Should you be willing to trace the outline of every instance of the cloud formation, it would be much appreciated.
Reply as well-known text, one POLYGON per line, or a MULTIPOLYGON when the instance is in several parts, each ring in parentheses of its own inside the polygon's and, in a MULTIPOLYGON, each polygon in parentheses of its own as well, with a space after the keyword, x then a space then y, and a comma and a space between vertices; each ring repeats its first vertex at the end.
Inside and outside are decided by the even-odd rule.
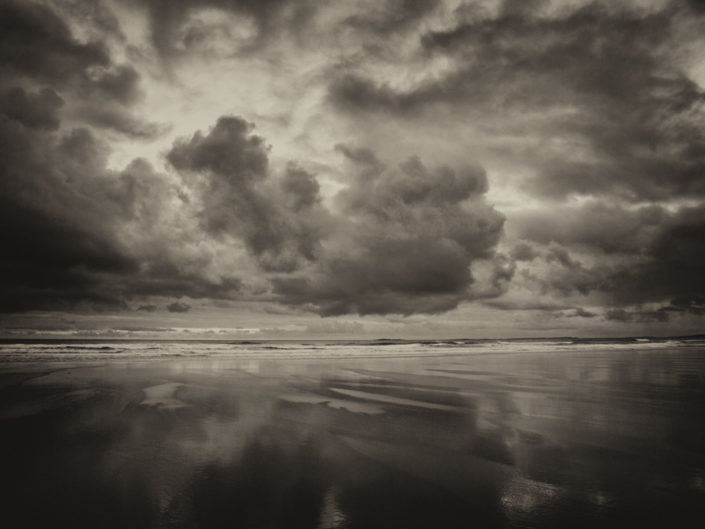
POLYGON ((226 302, 268 304, 271 314, 369 317, 495 310, 506 326, 525 313, 561 318, 568 325, 695 328, 703 315, 705 211, 705 15, 699 2, 509 1, 427 2, 396 0, 337 3, 233 0, 50 2, 8 0, 0 5, 0 241, 6 257, 0 265, 1 309, 6 314, 35 310, 126 311, 143 318, 187 312, 189 307, 222 307, 226 302))
POLYGON ((242 240, 264 270, 288 272, 298 268, 302 261, 312 260, 320 231, 325 229, 319 225, 326 215, 317 205, 318 186, 313 176, 300 169, 289 167, 281 180, 276 182, 269 176, 267 148, 262 138, 251 133, 252 125, 238 117, 221 117, 207 135, 198 132, 191 138, 178 140, 167 154, 167 158, 173 167, 182 173, 186 185, 194 189, 201 202, 198 214, 205 232, 215 237, 232 237, 242 240))
POLYGON ((484 170, 472 165, 457 171, 445 166, 430 171, 416 156, 389 169, 368 149, 357 149, 342 145, 337 148, 349 160, 348 186, 336 195, 332 212, 320 204, 319 185, 313 175, 290 164, 279 178, 269 174, 267 151, 263 138, 253 134, 251 125, 237 117, 222 117, 208 133, 197 132, 192 138, 178 140, 166 156, 200 200, 198 216, 205 231, 215 237, 241 239, 264 271, 278 274, 271 277, 275 295, 284 303, 307 306, 325 315, 351 313, 368 314, 438 312, 451 309, 472 296, 468 289, 473 281, 470 265, 476 259, 493 259, 504 218, 482 199, 488 187, 484 170))
POLYGON ((703 172, 705 92, 681 70, 673 59, 674 43, 689 13, 671 8, 653 12, 591 3, 575 9, 568 8, 546 13, 529 9, 521 14, 506 9, 495 15, 482 9, 458 8, 457 24, 446 29, 429 31, 420 37, 421 53, 453 63, 442 75, 431 74, 408 86, 398 87, 359 72, 345 72, 329 85, 332 104, 351 112, 390 113, 404 118, 427 114, 454 107, 472 115, 522 113, 542 111, 554 115, 530 132, 544 144, 539 150, 515 154, 535 166, 536 176, 524 185, 530 192, 556 200, 572 194, 609 195, 631 200, 658 199, 664 196, 702 196, 705 190, 700 176, 703 172), (566 156, 565 144, 573 146, 573 156, 566 156))
POLYGON ((237 279, 210 280, 197 273, 177 247, 170 247, 168 238, 175 238, 188 245, 189 226, 173 227, 165 224, 173 214, 168 211, 168 201, 181 202, 177 190, 164 176, 154 172, 148 162, 137 160, 121 171, 112 171, 106 168, 107 147, 88 129, 82 128, 60 133, 31 127, 6 115, 0 126, 3 149, 2 173, 2 196, 0 200, 0 241, 8 257, 2 262, 3 310, 9 311, 36 308, 70 308, 76 305, 92 308, 126 307, 128 299, 143 295, 182 295, 220 297, 238 286, 237 279))
POLYGON ((286 303, 311 304, 327 315, 355 312, 361 314, 440 312, 456 307, 459 302, 472 297, 469 288, 473 281, 470 266, 475 259, 491 259, 502 231, 503 217, 483 200, 487 186, 486 177, 482 168, 470 166, 457 171, 447 167, 428 169, 418 158, 413 157, 393 167, 386 168, 371 151, 340 146, 339 150, 349 159, 353 173, 348 187, 339 193, 336 200, 343 217, 334 240, 326 244, 316 265, 306 275, 275 279, 275 290, 286 303))
POLYGON ((186 303, 175 301, 167 306, 167 311, 174 313, 183 313, 188 312, 192 307, 186 303))
POLYGON ((5 73, 0 108, 2 196, 0 200, 0 239, 7 258, 2 262, 3 311, 52 308, 126 308, 128 299, 145 294, 197 295, 208 285, 197 276, 179 271, 175 264, 169 277, 152 275, 156 257, 140 254, 129 239, 131 230, 138 224, 156 221, 175 191, 146 161, 137 160, 121 172, 108 169, 109 144, 88 126, 61 127, 65 104, 82 100, 87 124, 96 125, 95 108, 110 109, 118 119, 126 119, 138 126, 142 122, 131 117, 129 107, 139 96, 137 88, 138 74, 129 66, 115 65, 105 47, 97 43, 82 43, 73 38, 67 24, 48 7, 30 3, 6 2, 1 6, 5 37, 0 47, 5 73))

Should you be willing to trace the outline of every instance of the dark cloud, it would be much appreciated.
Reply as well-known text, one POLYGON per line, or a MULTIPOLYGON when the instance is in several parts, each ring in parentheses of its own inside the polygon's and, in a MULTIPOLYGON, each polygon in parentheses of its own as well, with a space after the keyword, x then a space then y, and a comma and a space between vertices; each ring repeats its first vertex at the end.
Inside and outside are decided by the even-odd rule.
POLYGON ((81 27, 83 31, 89 35, 92 40, 107 40, 112 37, 119 42, 124 42, 126 38, 117 18, 111 9, 110 0, 53 0, 52 7, 60 12, 65 18, 69 18, 81 27))
POLYGON ((274 279, 275 291, 285 303, 311 305, 325 315, 349 313, 370 314, 399 313, 404 314, 441 312, 456 307, 460 301, 471 298, 470 287, 474 280, 469 268, 474 260, 495 258, 494 249, 502 230, 503 217, 483 201, 486 184, 485 172, 474 166, 457 171, 444 167, 430 170, 417 158, 412 158, 394 168, 386 169, 380 164, 369 164, 377 158, 368 151, 339 147, 354 165, 349 187, 339 193, 336 199, 345 219, 335 234, 337 245, 321 253, 312 270, 301 276, 274 279))
POLYGON ((86 123, 98 128, 109 129, 133 138, 151 140, 168 131, 169 125, 155 123, 139 116, 132 110, 132 106, 142 99, 143 93, 139 86, 140 77, 136 70, 129 66, 112 64, 109 68, 88 68, 87 73, 89 81, 76 90, 80 98, 74 102, 76 116, 86 123))
POLYGON ((524 270, 522 274, 524 278, 538 285, 542 294, 560 294, 566 296, 574 294, 586 295, 601 286, 604 279, 602 274, 598 271, 587 267, 581 262, 571 257, 568 251, 564 247, 552 246, 544 256, 544 261, 548 265, 539 276, 532 271, 524 270))
POLYGON ((174 250, 166 248, 159 252, 161 234, 152 231, 168 201, 179 200, 175 189, 146 162, 137 160, 120 172, 107 170, 106 165, 109 148, 86 128, 60 132, 34 126, 52 121, 29 116, 20 109, 0 121, 0 144, 3 148, 0 163, 0 243, 6 256, 0 264, 0 281, 4 293, 0 310, 9 311, 47 308, 128 309, 127 300, 144 295, 188 295, 192 297, 218 297, 230 295, 240 287, 237 279, 206 279, 174 263, 174 250), (154 237, 139 250, 125 237, 133 225, 141 237, 154 237))
POLYGON ((288 207, 294 211, 299 211, 303 209, 312 207, 320 199, 319 195, 320 187, 315 177, 306 171, 295 166, 291 165, 287 168, 286 173, 281 183, 281 187, 288 198, 288 207))
POLYGON ((124 104, 134 103, 141 94, 138 87, 140 76, 133 67, 114 63, 106 46, 98 40, 83 42, 74 37, 68 25, 58 12, 45 5, 29 2, 17 2, 9 0, 0 5, 0 30, 4 36, 0 48, 0 70, 9 76, 16 76, 23 79, 33 79, 43 83, 50 83, 55 90, 66 89, 74 90, 84 97, 124 104))
POLYGON ((705 293, 705 278, 701 272, 705 267, 705 250, 701 242, 705 239, 705 206, 684 208, 670 216, 659 228, 643 250, 643 258, 637 263, 630 266, 619 267, 605 280, 605 290, 610 291, 616 301, 626 303, 637 303, 651 301, 664 301, 670 298, 683 298, 702 297, 705 293))
POLYGON ((638 310, 610 309, 605 313, 605 319, 609 321, 614 321, 624 323, 630 323, 635 322, 639 323, 658 322, 666 322, 669 320, 669 316, 668 312, 661 310, 638 310))
POLYGON ((523 242, 518 244, 512 249, 511 256, 515 261, 531 261, 541 254, 530 245, 523 242))
POLYGON ((474 282, 469 266, 478 259, 496 260, 491 281, 499 290, 514 271, 493 252, 502 230, 503 217, 484 202, 487 180, 483 170, 471 165, 456 171, 446 166, 431 170, 414 157, 388 171, 370 150, 338 146, 351 163, 351 184, 336 196, 336 205, 342 215, 334 215, 323 209, 318 196, 319 186, 312 173, 291 165, 280 178, 269 174, 265 141, 252 133, 252 127, 238 117, 221 118, 207 135, 199 132, 189 139, 177 140, 167 158, 202 200, 201 216, 205 230, 216 236, 240 238, 266 271, 287 273, 273 278, 275 293, 287 304, 307 306, 326 315, 349 313, 396 313, 442 312, 473 296, 469 288, 474 282))
POLYGON ((492 7, 467 2, 451 12, 437 1, 389 0, 342 7, 312 2, 229 0, 131 1, 126 19, 144 17, 152 44, 137 51, 106 2, 75 0, 39 3, 9 0, 0 4, 0 240, 5 257, 0 265, 1 310, 62 309, 189 310, 179 299, 267 299, 326 315, 439 313, 472 299, 500 309, 546 311, 557 317, 643 323, 692 318, 704 315, 705 163, 705 94, 688 69, 703 21, 698 1, 641 7, 594 2, 557 8, 552 2, 503 0, 492 7), (165 133, 169 127, 151 121, 142 107, 144 90, 158 76, 204 55, 241 66, 256 56, 256 72, 283 65, 303 94, 314 93, 325 81, 328 97, 306 121, 375 148, 337 144, 347 169, 302 154, 321 147, 307 129, 287 146, 303 147, 295 163, 272 157, 267 143, 246 117, 222 116, 209 130, 176 140, 167 151, 164 171, 139 158, 115 170, 109 141, 136 147, 165 133), (497 181, 533 196, 525 206, 499 186, 498 201, 510 204, 506 255, 498 250, 505 218, 487 202, 488 177, 471 158, 500 173, 497 181), (288 53, 312 51, 327 64, 289 73, 288 53), (117 59, 124 55, 141 59, 128 65, 117 59))
POLYGON ((200 130, 194 134, 192 138, 178 140, 166 156, 175 169, 199 172, 206 171, 227 181, 230 186, 243 188, 254 181, 266 178, 268 166, 267 148, 262 138, 251 133, 253 125, 237 117, 221 117, 206 136, 200 130))
POLYGON ((228 27, 218 27, 226 39, 232 43, 232 53, 243 53, 256 50, 264 45, 273 37, 290 28, 294 30, 301 28, 310 18, 315 10, 315 3, 307 1, 273 0, 186 0, 179 2, 172 2, 168 0, 133 0, 131 1, 147 11, 150 27, 152 44, 166 62, 193 51, 202 50, 202 43, 214 29, 213 24, 203 26, 196 17, 201 10, 214 9, 235 15, 247 24, 252 24, 254 31, 244 41, 231 34, 228 27))
POLYGON ((145 10, 148 17, 152 44, 161 57, 163 66, 169 69, 176 60, 202 53, 210 56, 221 54, 241 56, 252 55, 264 55, 270 45, 286 39, 287 45, 299 46, 308 43, 318 47, 323 43, 329 45, 351 37, 357 42, 362 40, 364 53, 384 55, 386 49, 392 47, 388 41, 390 36, 412 32, 430 16, 440 9, 442 2, 438 0, 388 0, 353 3, 345 6, 306 0, 186 0, 178 3, 165 0, 131 0, 134 4, 145 10))
POLYGON ((135 115, 129 108, 141 99, 140 74, 131 66, 114 62, 103 39, 80 41, 72 34, 68 23, 61 17, 62 13, 93 21, 101 32, 118 23, 114 18, 110 23, 110 11, 100 3, 88 7, 85 2, 60 2, 52 7, 32 2, 7 1, 0 6, 0 28, 3 38, 0 48, 0 71, 4 78, 0 86, 6 86, 2 99, 2 110, 28 125, 55 128, 59 126, 57 111, 62 101, 69 101, 73 114, 86 124, 109 129, 134 138, 151 139, 164 132, 165 126, 147 121, 135 115), (32 91, 26 85, 37 85, 32 91))
POLYGON ((517 311, 531 310, 532 311, 544 311, 553 312, 566 310, 570 309, 570 305, 558 300, 547 301, 538 299, 522 300, 515 300, 503 298, 483 300, 484 305, 502 310, 517 311))
POLYGON ((392 312, 405 314, 443 312, 455 307, 466 296, 465 289, 471 281, 468 258, 461 249, 453 244, 424 239, 414 239, 407 241, 356 241, 363 248, 351 247, 351 256, 334 260, 323 265, 318 275, 311 278, 275 278, 275 290, 287 304, 309 304, 320 309, 321 314, 332 315, 349 313, 370 314, 384 314, 392 312))
POLYGON ((186 184, 197 190, 202 203, 200 215, 204 229, 214 236, 241 238, 264 269, 270 271, 292 271, 305 262, 313 259, 320 232, 324 230, 321 217, 326 215, 318 206, 318 185, 313 175, 290 165, 280 183, 268 175, 268 150, 262 138, 252 133, 252 125, 237 117, 221 117, 206 136, 199 131, 192 138, 177 140, 166 157, 174 167, 182 172, 186 184))
MULTIPOLYGON (((534 283, 543 292, 601 294, 606 304, 618 307, 646 303, 667 303, 669 299, 698 299, 705 294, 705 283, 701 271, 705 265, 705 255, 701 242, 705 236, 705 210, 702 206, 685 207, 672 211, 660 206, 646 206, 638 208, 592 203, 588 203, 578 208, 565 208, 550 212, 528 214, 518 217, 519 235, 541 244, 549 245, 544 260, 548 268, 536 270, 524 269, 521 276, 534 283), (590 266, 572 257, 570 251, 599 257, 590 266)), ((679 312, 674 304, 669 310, 679 312)))
MULTIPOLYGON (((48 296, 69 299, 77 295, 87 278, 87 269, 106 274, 128 272, 135 269, 135 264, 121 250, 110 235, 106 219, 114 208, 110 203, 96 201, 79 190, 83 185, 90 182, 83 179, 93 177, 92 171, 99 165, 101 156, 100 147, 88 131, 79 131, 58 141, 48 133, 30 129, 16 121, 2 121, 0 127, 3 150, 0 165, 2 192, 0 198, 0 217, 2 246, 9 257, 2 262, 2 279, 6 287, 3 305, 13 307, 36 304, 35 296, 44 296, 39 292, 46 292, 48 296), (82 168, 80 173, 73 172, 77 167, 82 168)), ((88 296, 99 301, 103 296, 98 291, 88 296)))
POLYGON ((87 123, 97 128, 108 129, 117 132, 134 139, 152 140, 166 133, 171 128, 167 125, 148 121, 140 118, 122 108, 117 107, 113 105, 105 104, 103 105, 96 105, 80 106, 76 113, 82 119, 87 123))
POLYGON ((633 316, 623 309, 611 309, 605 314, 605 318, 610 321, 629 322, 633 316))
MULTIPOLYGON (((638 7, 594 2, 557 7, 548 2, 504 1, 496 11, 476 4, 460 5, 448 27, 424 32, 418 42, 420 50, 407 65, 411 72, 408 83, 360 60, 335 71, 327 91, 332 107, 356 121, 364 134, 367 124, 383 120, 401 128, 430 126, 441 134, 444 128, 477 140, 484 152, 499 159, 504 172, 518 172, 514 185, 538 200, 538 207, 513 211, 507 227, 512 235, 510 258, 517 273, 507 275, 539 297, 562 299, 588 297, 594 302, 626 312, 630 321, 665 321, 670 313, 680 312, 667 300, 703 295, 702 251, 695 241, 702 237, 702 207, 683 204, 699 204, 705 194, 705 91, 692 77, 688 60, 704 20, 693 18, 683 2, 638 7), (573 195, 594 198, 577 202, 558 202, 573 195), (640 306, 662 306, 653 311, 640 306)), ((514 310, 526 302, 510 299, 490 301, 514 310)), ((395 67, 376 56, 379 65, 395 67)), ((368 164, 374 174, 375 159, 368 164)))
POLYGON ((697 12, 705 12, 705 1, 701 0, 688 0, 687 2, 690 8, 697 12))
POLYGON ((701 297, 689 297, 685 298, 672 299, 669 303, 654 308, 646 309, 639 305, 626 308, 616 308, 607 310, 604 316, 607 321, 613 321, 625 323, 647 323, 654 322, 663 323, 671 321, 673 316, 701 316, 705 315, 705 298, 701 297))
POLYGON ((138 88, 140 76, 133 67, 125 65, 117 65, 110 69, 104 69, 100 68, 92 70, 88 72, 93 82, 91 87, 98 97, 102 96, 123 104, 128 104, 134 102, 139 98, 141 94, 138 88))
POLYGON ((376 154, 371 149, 364 147, 356 147, 343 144, 335 144, 335 150, 341 153, 344 157, 355 165, 357 177, 362 180, 372 179, 379 174, 385 169, 385 165, 378 159, 376 154))
POLYGON ((568 205, 518 213, 515 217, 517 236, 526 240, 547 244, 553 241, 564 244, 573 244, 586 245, 608 253, 640 253, 646 247, 656 231, 660 230, 671 214, 663 206, 651 205, 635 208, 630 208, 615 202, 590 201, 578 207, 568 205))
POLYGON ((329 95, 333 103, 345 110, 353 112, 363 111, 368 112, 380 112, 401 113, 413 111, 418 102, 424 100, 427 89, 419 88, 419 91, 402 93, 396 91, 386 84, 377 84, 372 80, 353 73, 346 73, 333 80, 329 88, 329 95))
POLYGON ((36 93, 28 92, 22 87, 13 87, 0 94, 0 113, 13 120, 17 121, 30 128, 40 128, 54 130, 58 128, 60 123, 58 112, 64 103, 63 99, 52 89, 46 88, 36 93))
POLYGON ((385 0, 372 3, 371 9, 365 9, 364 13, 354 14, 344 20, 344 24, 363 31, 378 35, 388 36, 392 32, 404 29, 422 20, 439 7, 441 0, 385 0))
POLYGON ((660 309, 669 312, 684 313, 688 313, 700 316, 701 315, 705 315, 705 296, 693 296, 689 297, 678 298, 671 300, 670 304, 660 309))
POLYGON ((167 306, 167 311, 174 313, 183 313, 188 312, 192 307, 186 303, 175 301, 167 306))
POLYGON ((49 7, 31 2, 7 0, 0 5, 0 28, 3 38, 0 48, 0 68, 14 73, 36 77, 42 80, 62 84, 73 81, 77 78, 86 79, 88 67, 106 67, 111 62, 107 50, 98 43, 80 43, 74 39, 66 23, 49 7))
POLYGON ((676 55, 681 36, 680 23, 684 14, 672 7, 654 12, 590 4, 577 9, 561 9, 549 15, 535 16, 504 10, 497 16, 474 16, 446 30, 427 32, 420 41, 427 61, 439 56, 448 58, 455 67, 399 88, 358 71, 343 70, 331 83, 328 94, 335 107, 356 114, 386 113, 402 119, 432 118, 441 110, 493 119, 529 112, 551 114, 550 118, 530 131, 535 147, 512 153, 509 148, 504 152, 535 169, 536 176, 523 184, 528 192, 555 199, 573 194, 618 196, 628 200, 653 200, 668 196, 703 196, 705 189, 701 176, 705 171, 705 93, 682 69, 676 55), (576 149, 555 147, 571 143, 576 149))
POLYGON ((147 273, 139 274, 134 274, 128 277, 123 277, 118 285, 118 290, 125 297, 129 299, 147 296, 161 296, 165 297, 186 296, 196 299, 224 300, 237 298, 241 294, 242 283, 239 278, 231 276, 221 277, 216 280, 205 277, 201 274, 185 272, 166 259, 160 263, 159 261, 145 259, 142 264, 148 269, 147 273))
POLYGON ((548 3, 546 0, 504 0, 501 4, 500 11, 501 15, 505 17, 509 16, 530 17, 535 15, 540 12, 541 8, 548 3))
POLYGON ((587 310, 581 307, 574 309, 573 313, 568 315, 569 317, 592 318, 596 317, 598 315, 595 313, 587 310))

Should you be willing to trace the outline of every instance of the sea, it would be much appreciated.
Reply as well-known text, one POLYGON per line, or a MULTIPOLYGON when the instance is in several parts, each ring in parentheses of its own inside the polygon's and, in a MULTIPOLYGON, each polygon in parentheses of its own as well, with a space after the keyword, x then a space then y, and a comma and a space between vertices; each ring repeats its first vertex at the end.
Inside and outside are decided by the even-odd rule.
POLYGON ((4 487, 2 516, 13 527, 128 528, 416 528, 701 527, 705 516, 705 336, 663 338, 478 340, 472 339, 437 340, 263 341, 5 340, 0 343, 0 449, 4 487))
POLYGON ((482 339, 409 340, 403 339, 341 340, 183 340, 103 338, 99 339, 81 338, 0 338, 0 362, 28 361, 33 362, 123 359, 202 358, 227 359, 305 359, 328 358, 460 356, 483 354, 494 354, 574 352, 608 349, 616 351, 673 348, 683 349, 705 347, 705 335, 657 338, 651 337, 588 338, 559 337, 555 338, 482 339))

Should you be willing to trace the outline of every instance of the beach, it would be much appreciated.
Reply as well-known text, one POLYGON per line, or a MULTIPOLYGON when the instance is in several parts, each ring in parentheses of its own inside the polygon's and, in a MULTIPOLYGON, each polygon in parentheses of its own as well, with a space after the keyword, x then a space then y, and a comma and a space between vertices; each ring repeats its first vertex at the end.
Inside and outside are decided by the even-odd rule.
POLYGON ((249 528, 662 527, 700 527, 705 514, 705 346, 699 342, 539 342, 473 343, 469 342, 269 343, 57 342, 1 345, 0 352, 0 413, 5 515, 17 527, 245 527, 249 528))

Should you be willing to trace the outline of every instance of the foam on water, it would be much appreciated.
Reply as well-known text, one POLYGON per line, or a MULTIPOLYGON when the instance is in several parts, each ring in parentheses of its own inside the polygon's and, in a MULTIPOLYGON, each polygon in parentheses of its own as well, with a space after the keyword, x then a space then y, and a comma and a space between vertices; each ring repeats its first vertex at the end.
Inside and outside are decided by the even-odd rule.
POLYGON ((684 338, 680 339, 639 339, 593 340, 562 338, 538 340, 427 340, 417 341, 395 340, 325 341, 272 341, 250 342, 200 341, 83 340, 63 341, 56 340, 15 342, 0 342, 0 362, 57 362, 90 360, 97 361, 110 359, 133 360, 151 360, 184 357, 192 358, 207 357, 230 359, 293 359, 390 357, 441 356, 451 355, 537 353, 552 351, 578 352, 605 349, 630 350, 644 350, 687 347, 700 344, 700 340, 684 338))

